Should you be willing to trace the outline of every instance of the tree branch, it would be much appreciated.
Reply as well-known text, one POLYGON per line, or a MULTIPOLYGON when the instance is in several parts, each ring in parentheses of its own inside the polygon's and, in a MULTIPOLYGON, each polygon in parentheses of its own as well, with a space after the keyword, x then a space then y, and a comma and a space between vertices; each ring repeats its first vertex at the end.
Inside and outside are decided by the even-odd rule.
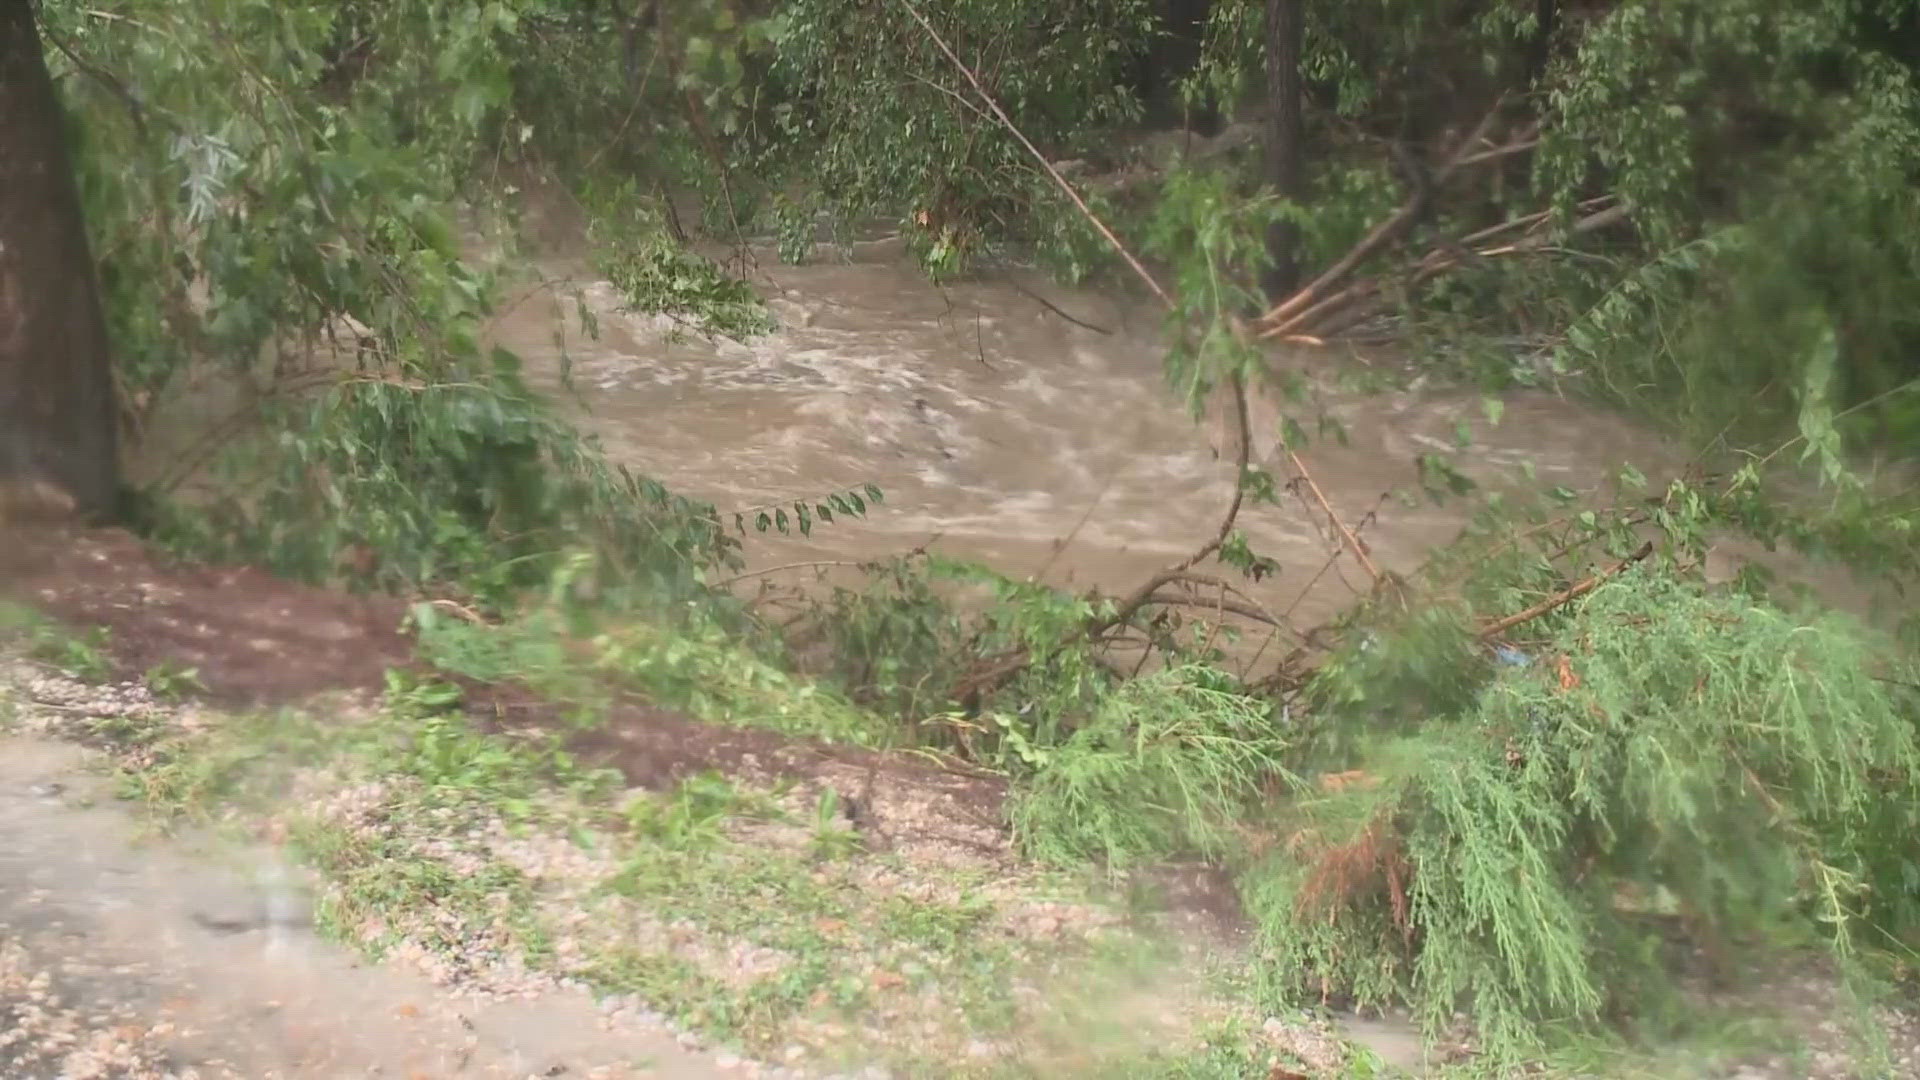
POLYGON ((1157 572, 1120 602, 1111 616, 1090 622, 1087 633, 1091 637, 1097 637, 1115 625, 1126 623, 1160 587, 1177 581, 1195 566, 1221 549, 1231 534, 1244 498, 1244 479, 1250 462, 1251 444, 1247 397, 1243 380, 1236 374, 1230 382, 1233 391, 1236 421, 1240 434, 1236 465, 1234 494, 1214 536, 1188 557, 1157 572))
POLYGON ((1010 119, 974 73, 957 55, 929 21, 910 0, 900 0, 901 5, 924 30, 939 49, 967 80, 986 107, 1034 158, 1079 211, 1087 219, 1161 302, 1171 309, 1175 305, 1171 297, 1145 267, 1093 211, 1076 190, 1010 119))
POLYGON ((1590 592, 1600 584, 1651 555, 1655 546, 1650 539, 1639 548, 1607 570, 1589 577, 1529 608, 1494 621, 1482 628, 1478 636, 1483 640, 1490 640, 1517 626, 1546 614, 1590 592))
MULTIPOLYGON (((1499 111, 1497 102, 1448 158, 1396 213, 1384 221, 1313 281, 1265 313, 1258 322, 1272 326, 1285 324, 1291 317, 1317 300, 1329 289, 1344 279, 1366 260, 1408 231, 1426 211, 1433 192, 1450 179, 1466 160, 1471 150, 1484 139, 1499 111)), ((1261 337, 1275 336, 1275 330, 1269 329, 1261 333, 1261 337)))

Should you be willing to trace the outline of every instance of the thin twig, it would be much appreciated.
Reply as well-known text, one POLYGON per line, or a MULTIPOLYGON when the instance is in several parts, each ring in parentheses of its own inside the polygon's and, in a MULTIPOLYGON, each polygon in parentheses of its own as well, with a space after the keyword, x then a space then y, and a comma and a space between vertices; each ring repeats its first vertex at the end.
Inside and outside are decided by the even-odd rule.
POLYGON ((814 560, 783 564, 741 573, 715 583, 714 588, 724 588, 748 580, 799 569, 834 568, 862 568, 871 564, 846 560, 814 560))
POLYGON ((1002 279, 1017 291, 1023 293, 1066 321, 1090 331, 1109 336, 1113 333, 1111 329, 1097 325, 1074 316, 1043 296, 1025 287, 1011 277, 1002 279))
POLYGON ((944 55, 962 73, 986 107, 1035 159, 1080 212, 1088 220, 1162 303, 1171 308, 1176 306, 1172 298, 1153 276, 1091 208, 1074 188, 1011 120, 975 74, 958 56, 934 27, 910 0, 900 0, 901 5, 921 26, 944 55))
POLYGON ((1117 464, 1108 473, 1100 489, 1089 503, 1071 530, 1056 542, 1048 557, 1039 568, 1029 575, 1029 581, 1038 581, 1049 571, 1058 559, 1077 537, 1107 494, 1120 471, 1121 466, 1117 464))
POLYGON ((1292 447, 1282 444, 1289 460, 1322 510, 1326 513, 1343 542, 1374 581, 1378 581, 1381 575, 1354 532, 1349 529, 1330 505, 1323 493, 1292 447))
POLYGON ((1097 620, 1089 627, 1089 636, 1097 636, 1113 626, 1127 622, 1161 586, 1174 582, 1205 559, 1219 551, 1230 537, 1245 495, 1245 478, 1250 461, 1251 444, 1247 399, 1244 382, 1237 374, 1230 379, 1240 436, 1236 466, 1234 495, 1214 537, 1185 559, 1156 573, 1119 603, 1110 617, 1097 620))
POLYGON ((1147 597, 1146 606, 1199 607, 1222 613, 1235 615, 1276 628, 1284 629, 1285 625, 1263 607, 1226 597, 1224 588, 1219 596, 1211 598, 1173 595, 1165 592, 1156 592, 1147 597))

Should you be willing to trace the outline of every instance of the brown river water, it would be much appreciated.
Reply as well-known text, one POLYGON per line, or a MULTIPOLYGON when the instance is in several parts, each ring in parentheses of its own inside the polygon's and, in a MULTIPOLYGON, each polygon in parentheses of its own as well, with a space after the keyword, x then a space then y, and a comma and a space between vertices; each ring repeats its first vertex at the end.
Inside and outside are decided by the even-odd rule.
MULTIPOLYGON (((529 253, 517 256, 521 283, 494 320, 488 336, 520 354, 532 383, 550 393, 622 463, 731 515, 876 484, 886 496, 865 518, 817 526, 811 536, 748 533, 743 549, 753 581, 805 586, 817 564, 847 564, 925 549, 1077 590, 1123 594, 1214 536, 1232 492, 1233 440, 1224 405, 1198 422, 1181 407, 1164 376, 1160 309, 1117 291, 1064 288, 1017 270, 945 286, 930 283, 893 236, 818 248, 805 265, 785 265, 768 245, 751 248, 747 278, 764 298, 778 328, 744 342, 673 333, 672 319, 625 312, 613 287, 593 274, 577 224, 545 191, 526 199, 529 253), (595 316, 597 337, 584 333, 574 307, 581 300, 595 316)), ((1598 487, 1630 462, 1658 489, 1687 462, 1681 448, 1626 418, 1544 389, 1505 393, 1494 423, 1480 394, 1419 377, 1420 358, 1340 347, 1271 353, 1272 369, 1305 374, 1312 400, 1289 410, 1310 432, 1322 412, 1344 427, 1346 441, 1318 438, 1299 454, 1328 503, 1361 534, 1378 569, 1405 572, 1457 534, 1474 508, 1467 500, 1433 503, 1419 488, 1417 456, 1435 453, 1483 485, 1598 487), (1392 374, 1387 391, 1355 385, 1372 374, 1392 374)), ((1237 521, 1255 551, 1276 560, 1281 570, 1256 585, 1232 576, 1257 602, 1297 627, 1315 625, 1350 604, 1371 580, 1329 533, 1325 513, 1286 495, 1281 505, 1246 506, 1237 521)), ((193 386, 144 443, 134 473, 160 472, 232 406, 218 374, 193 386)), ((1869 594, 1837 571, 1730 540, 1707 560, 1710 577, 1757 559, 1812 586, 1828 602, 1866 615, 1869 594)), ((1256 460, 1284 484, 1295 471, 1274 449, 1281 409, 1268 394, 1251 401, 1256 460)), ((823 573, 840 581, 854 580, 844 565, 823 573)))
MULTIPOLYGON (((1230 430, 1214 419, 1195 423, 1166 386, 1159 309, 1122 295, 1060 288, 1027 273, 937 287, 915 268, 895 237, 841 247, 821 246, 806 265, 784 265, 770 249, 754 249, 749 279, 766 299, 779 328, 747 342, 672 334, 671 319, 622 312, 616 292, 565 251, 538 257, 533 269, 556 286, 533 290, 497 318, 495 338, 521 354, 535 383, 565 399, 617 460, 730 514, 874 483, 887 497, 866 519, 817 527, 811 536, 748 533, 748 568, 791 583, 807 579, 804 564, 890 557, 921 547, 1074 588, 1123 593, 1213 536, 1232 491, 1230 430), (598 321, 598 339, 581 334, 567 290, 580 289, 598 321)), ((1419 492, 1416 455, 1435 452, 1484 485, 1517 483, 1528 464, 1539 483, 1591 489, 1630 461, 1658 485, 1686 460, 1678 449, 1626 419, 1543 390, 1505 394, 1498 422, 1490 422, 1481 395, 1405 379, 1386 393, 1344 388, 1341 374, 1395 361, 1342 349, 1273 354, 1273 365, 1306 372, 1316 400, 1294 413, 1311 431, 1317 410, 1339 419, 1347 441, 1317 440, 1301 456, 1329 503, 1362 532, 1378 568, 1405 572, 1459 531, 1472 507, 1459 499, 1436 505, 1419 492), (1464 448, 1455 441, 1461 424, 1472 433, 1464 448)), ((1277 560, 1282 571, 1247 590, 1297 625, 1312 625, 1349 603, 1369 579, 1348 557, 1321 573, 1335 547, 1323 517, 1290 498, 1280 506, 1248 507, 1238 521, 1256 551, 1277 560)), ((1256 456, 1284 483, 1293 470, 1272 454, 1279 411, 1269 399, 1253 402, 1256 456)), ((1720 574, 1752 550, 1729 544, 1708 567, 1720 574)))

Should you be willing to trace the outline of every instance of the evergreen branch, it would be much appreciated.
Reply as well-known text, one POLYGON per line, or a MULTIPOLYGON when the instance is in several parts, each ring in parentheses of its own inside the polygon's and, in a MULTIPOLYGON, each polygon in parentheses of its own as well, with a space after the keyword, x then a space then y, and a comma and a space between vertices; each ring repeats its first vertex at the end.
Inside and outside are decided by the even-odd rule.
POLYGON ((1478 636, 1483 640, 1490 640, 1517 626, 1546 614, 1590 592, 1600 584, 1651 555, 1655 546, 1650 539, 1606 571, 1588 577, 1568 588, 1527 609, 1496 620, 1481 629, 1478 636))

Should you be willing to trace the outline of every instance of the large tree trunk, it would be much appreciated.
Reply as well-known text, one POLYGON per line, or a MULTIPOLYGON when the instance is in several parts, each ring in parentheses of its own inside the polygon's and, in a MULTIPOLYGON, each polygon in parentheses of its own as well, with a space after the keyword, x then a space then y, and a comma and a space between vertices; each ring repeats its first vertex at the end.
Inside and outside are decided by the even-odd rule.
POLYGON ((59 104, 40 48, 31 0, 0 0, 0 485, 19 487, 51 483, 67 491, 82 513, 98 517, 112 512, 118 489, 116 425, 108 342, 59 104))
MULTIPOLYGON (((1304 0, 1265 0, 1265 46, 1268 124, 1265 141, 1266 177, 1282 197, 1297 201, 1302 195, 1303 92, 1300 66, 1304 25, 1304 0)), ((1272 227, 1266 240, 1273 263, 1263 283, 1269 299, 1279 300, 1296 288, 1300 274, 1297 247, 1297 230, 1283 224, 1272 227)))

